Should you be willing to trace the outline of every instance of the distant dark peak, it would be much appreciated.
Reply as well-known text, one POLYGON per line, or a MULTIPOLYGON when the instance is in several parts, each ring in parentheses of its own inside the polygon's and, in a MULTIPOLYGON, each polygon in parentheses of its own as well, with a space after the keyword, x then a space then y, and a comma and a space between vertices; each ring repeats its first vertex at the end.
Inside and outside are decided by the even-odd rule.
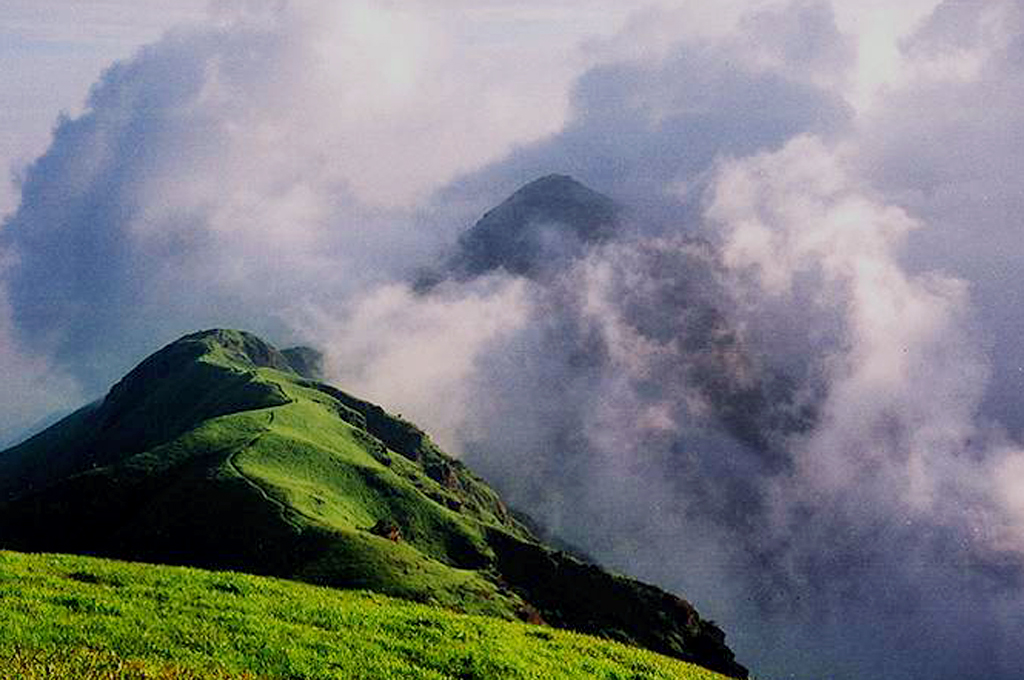
POLYGON ((612 199, 590 189, 567 175, 551 174, 533 181, 518 190, 497 207, 489 211, 459 238, 455 255, 450 262, 449 273, 457 278, 466 279, 503 269, 512 274, 536 277, 581 255, 589 245, 607 240, 615 234, 620 224, 621 209, 612 199))
POLYGON ((604 198, 601 194, 593 191, 569 175, 553 173, 534 180, 521 187, 512 195, 533 195, 555 194, 569 192, 579 192, 597 197, 604 198))
POLYGON ((297 346, 291 348, 287 348, 281 351, 291 367, 293 371, 304 377, 317 381, 323 380, 325 376, 324 371, 324 356, 319 350, 306 346, 297 346))

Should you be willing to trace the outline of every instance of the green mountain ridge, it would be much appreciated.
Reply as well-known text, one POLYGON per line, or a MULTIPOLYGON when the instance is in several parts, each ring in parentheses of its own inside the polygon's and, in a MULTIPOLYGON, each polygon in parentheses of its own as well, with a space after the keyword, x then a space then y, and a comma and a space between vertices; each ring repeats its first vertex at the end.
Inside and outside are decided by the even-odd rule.
POLYGON ((249 333, 214 329, 186 336, 153 354, 115 385, 101 402, 87 406, 20 445, 0 453, 0 547, 13 550, 74 553, 271 575, 337 587, 366 589, 468 613, 541 622, 639 645, 736 677, 746 677, 716 626, 702 619, 688 603, 664 591, 608 572, 544 545, 508 510, 494 491, 458 461, 441 452, 415 425, 313 378, 314 354, 283 353, 249 333))

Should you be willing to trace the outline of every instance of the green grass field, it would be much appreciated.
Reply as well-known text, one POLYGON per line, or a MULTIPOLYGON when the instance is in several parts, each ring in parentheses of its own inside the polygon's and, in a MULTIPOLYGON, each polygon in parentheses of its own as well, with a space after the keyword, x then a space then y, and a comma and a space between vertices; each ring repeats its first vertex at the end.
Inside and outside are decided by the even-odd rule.
POLYGON ((273 578, 62 555, 37 555, 0 551, 0 679, 141 679, 173 680, 282 678, 295 679, 363 678, 497 680, 572 678, 718 680, 725 677, 687 663, 617 643, 550 628, 462 614, 363 591, 341 591, 273 578))

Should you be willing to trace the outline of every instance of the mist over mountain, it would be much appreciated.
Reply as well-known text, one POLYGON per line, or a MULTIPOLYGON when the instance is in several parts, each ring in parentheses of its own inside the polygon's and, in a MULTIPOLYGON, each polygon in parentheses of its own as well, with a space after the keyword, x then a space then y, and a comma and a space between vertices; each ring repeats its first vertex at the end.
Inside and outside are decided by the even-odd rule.
MULTIPOLYGON (((544 69, 521 69, 515 58, 499 78, 475 57, 482 39, 452 38, 444 14, 425 3, 337 10, 332 3, 242 3, 201 26, 177 30, 102 75, 82 113, 58 120, 49 150, 22 173, 20 206, 0 226, 0 366, 10 389, 0 397, 0 428, 12 432, 97 397, 153 345, 197 327, 235 326, 322 351, 324 376, 429 426, 439 442, 485 475, 502 494, 562 538, 618 569, 685 593, 724 629, 759 678, 1017 678, 1024 675, 1024 574, 1024 344, 1021 154, 1023 4, 1016 0, 976 3, 919 1, 894 6, 803 0, 785 3, 677 3, 632 14, 624 24, 583 44, 564 101, 523 84, 544 69), (514 137, 510 122, 565 108, 564 121, 514 137)), ((548 8, 523 20, 535 29, 570 9, 548 8)))
POLYGON ((568 261, 557 277, 528 288, 532 322, 478 359, 478 382, 465 401, 474 405, 472 427, 463 439, 466 459, 555 532, 629 571, 666 583, 727 596, 706 606, 726 606, 722 619, 758 621, 754 642, 767 657, 783 659, 826 641, 819 672, 831 672, 848 658, 850 678, 866 672, 894 674, 894 658, 907 663, 904 677, 916 677, 921 668, 966 675, 984 667, 996 675, 1017 664, 1009 647, 1018 623, 1004 603, 1019 599, 1022 572, 1009 534, 1000 534, 989 496, 955 486, 1008 464, 1014 456, 970 420, 982 371, 979 346, 955 308, 960 290, 954 281, 903 274, 894 263, 869 273, 857 269, 865 249, 883 264, 899 231, 915 226, 905 215, 850 193, 841 170, 814 140, 798 140, 782 151, 724 170, 709 212, 736 232, 717 246, 696 238, 635 235, 589 248, 584 256, 568 261), (841 231, 818 238, 775 206, 736 191, 736 186, 812 197, 816 229, 845 228, 846 210, 855 206, 863 232, 851 243, 841 231), (779 230, 770 237, 808 247, 806 263, 756 249, 754 229, 779 230), (896 320, 897 309, 928 320, 923 328, 896 320), (729 265, 750 258, 747 279, 729 265))
POLYGON ((501 270, 510 274, 533 278, 563 267, 566 261, 581 255, 588 246, 613 239, 620 224, 620 208, 609 198, 591 190, 570 177, 563 175, 550 175, 526 184, 493 210, 489 211, 459 237, 455 253, 449 266, 456 277, 466 279, 501 270))

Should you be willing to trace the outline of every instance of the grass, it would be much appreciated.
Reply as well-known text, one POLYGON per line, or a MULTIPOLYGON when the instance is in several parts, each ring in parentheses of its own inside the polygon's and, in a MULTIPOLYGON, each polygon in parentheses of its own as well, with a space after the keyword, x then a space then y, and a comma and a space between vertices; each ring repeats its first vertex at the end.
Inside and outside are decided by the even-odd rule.
POLYGON ((462 614, 362 591, 340 591, 271 578, 62 555, 33 555, 0 551, 0 678, 35 680, 44 678, 188 680, 390 678, 434 680, 555 680, 561 678, 591 678, 623 680, 719 680, 723 676, 693 665, 636 648, 565 631, 462 614))

